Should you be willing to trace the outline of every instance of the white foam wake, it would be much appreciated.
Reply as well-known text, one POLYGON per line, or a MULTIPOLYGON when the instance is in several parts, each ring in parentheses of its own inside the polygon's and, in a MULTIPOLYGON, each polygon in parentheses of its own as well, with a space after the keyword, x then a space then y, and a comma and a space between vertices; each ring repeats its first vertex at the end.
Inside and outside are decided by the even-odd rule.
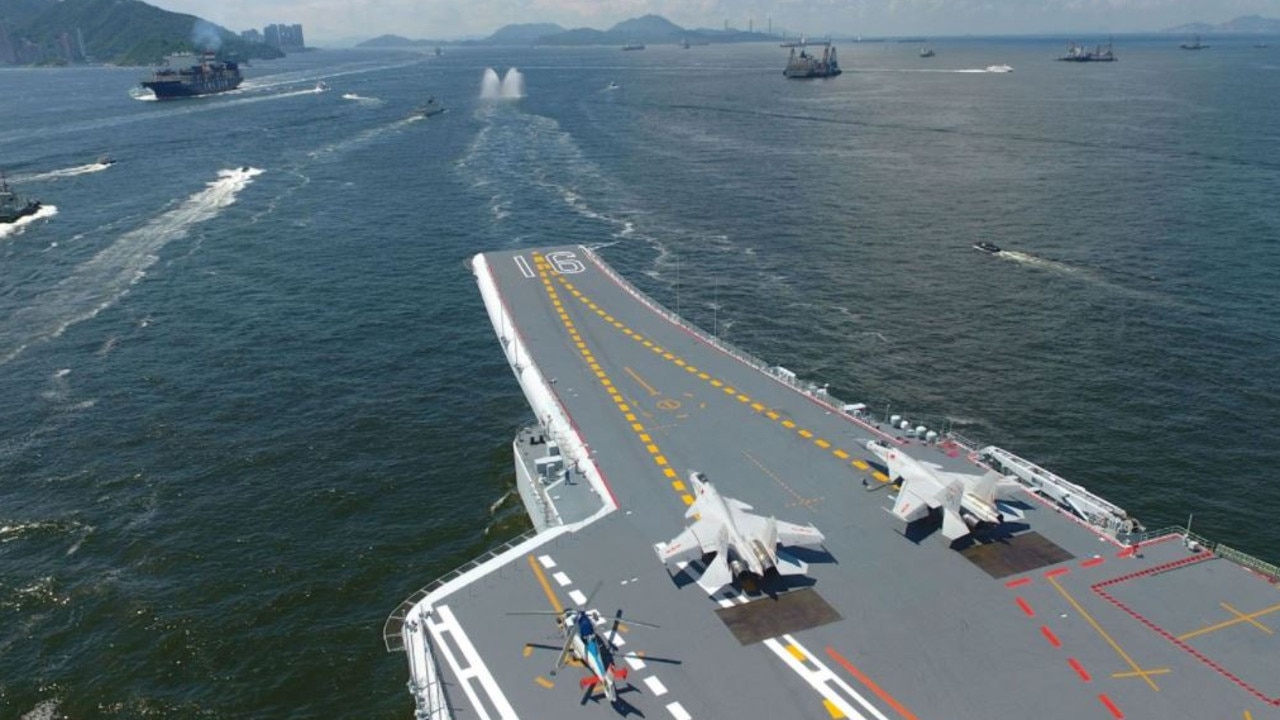
POLYGON ((216 217, 220 211, 234 203, 238 194, 263 170, 246 167, 220 171, 217 179, 173 208, 154 218, 141 227, 122 235, 114 242, 74 269, 70 275, 55 286, 36 296, 30 306, 14 312, 0 327, 0 365, 15 358, 33 342, 59 336, 71 325, 92 318, 118 301, 158 258, 159 251, 170 242, 185 236, 193 226, 216 217))
POLYGON ((111 163, 105 162, 96 162, 88 164, 24 176, 20 176, 13 178, 14 183, 34 182, 73 177, 81 175, 103 171, 111 167, 111 163))
POLYGON ((12 223, 0 224, 0 239, 3 239, 21 234, 26 227, 34 223, 51 217, 57 214, 58 208, 52 205, 43 205, 36 213, 24 217, 17 220, 12 223))

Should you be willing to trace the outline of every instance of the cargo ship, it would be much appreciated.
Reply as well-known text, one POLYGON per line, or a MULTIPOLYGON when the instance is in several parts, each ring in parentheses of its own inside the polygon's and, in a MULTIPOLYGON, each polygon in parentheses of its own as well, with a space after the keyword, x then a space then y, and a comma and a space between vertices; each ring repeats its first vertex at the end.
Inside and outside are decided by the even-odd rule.
POLYGON ((0 175, 0 224, 8 224, 13 223, 24 217, 33 215, 41 209, 41 204, 39 200, 31 199, 23 199, 12 190, 1 172, 0 175))
POLYGON ((834 77, 840 75, 842 71, 838 64, 836 50, 829 42, 825 42, 821 56, 813 55, 808 53, 803 43, 796 47, 792 47, 790 56, 784 74, 786 78, 801 79, 834 77))
POLYGON ((159 68, 148 78, 140 82, 142 86, 152 91, 159 100, 182 98, 225 92, 238 88, 242 81, 243 77, 236 62, 218 60, 213 52, 206 52, 198 57, 189 53, 172 55, 167 58, 165 66, 159 68))
POLYGON ((1099 44, 1091 51, 1085 46, 1073 42, 1068 45, 1066 54, 1058 58, 1059 61, 1072 62, 1113 62, 1116 60, 1110 41, 1105 47, 1099 44))
POLYGON ((530 424, 511 441, 516 487, 534 528, 431 582, 396 607, 382 629, 386 647, 407 659, 412 717, 432 720, 778 718, 873 720, 1183 720, 1280 718, 1279 567, 1181 528, 1148 529, 1121 507, 1029 459, 955 431, 944 418, 838 399, 829 387, 762 360, 691 323, 639 289, 589 247, 561 246, 483 252, 469 261, 501 352, 529 405, 530 424))

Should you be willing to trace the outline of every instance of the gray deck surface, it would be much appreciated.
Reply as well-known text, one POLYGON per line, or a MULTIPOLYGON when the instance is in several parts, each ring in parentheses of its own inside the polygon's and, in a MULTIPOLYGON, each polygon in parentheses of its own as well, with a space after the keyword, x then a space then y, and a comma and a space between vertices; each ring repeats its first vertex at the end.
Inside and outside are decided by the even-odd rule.
MULTIPOLYGON (((577 533, 561 537, 437 603, 449 607, 518 715, 527 718, 611 717, 619 713, 604 701, 582 703, 581 669, 567 668, 550 677, 555 651, 524 649, 525 643, 558 643, 551 620, 506 613, 552 608, 542 581, 567 605, 570 589, 585 593, 603 583, 592 605, 602 612, 658 623, 661 629, 631 628, 624 649, 678 660, 680 664, 652 662, 631 674, 624 713, 637 717, 752 718, 830 718, 851 707, 850 717, 949 720, 1012 718, 1055 720, 1142 718, 1201 720, 1280 717, 1280 590, 1228 561, 1194 554, 1178 538, 1145 546, 1137 558, 1028 495, 1023 519, 1011 526, 1017 537, 1033 532, 1072 557, 1064 561, 1017 574, 990 573, 926 529, 906 527, 887 512, 894 492, 851 464, 852 459, 873 459, 864 447, 872 432, 714 348, 639 303, 578 248, 555 248, 575 255, 585 268, 581 273, 546 275, 586 347, 576 347, 541 277, 527 278, 513 258, 518 253, 535 271, 540 250, 486 254, 499 288, 533 357, 588 443, 622 509, 577 533), (721 608, 697 583, 674 581, 651 547, 681 532, 686 502, 665 473, 659 455, 683 480, 692 468, 706 473, 725 495, 751 503, 759 513, 820 528, 830 557, 808 554, 810 587, 842 618, 780 641, 794 668, 767 642, 742 645, 716 613, 721 608), (617 389, 651 441, 647 444, 606 390, 605 379, 617 389), (662 347, 659 354, 625 333, 624 327, 662 347), (596 359, 603 377, 588 366, 583 349, 596 359), (615 319, 603 319, 584 298, 615 319)), ((477 717, 448 662, 441 668, 457 718, 477 717)), ((906 450, 918 458, 962 470, 966 456, 912 443, 906 450)), ((1043 542, 1017 540, 992 552, 1042 552, 1043 542)), ((775 602, 760 593, 751 602, 775 602)))

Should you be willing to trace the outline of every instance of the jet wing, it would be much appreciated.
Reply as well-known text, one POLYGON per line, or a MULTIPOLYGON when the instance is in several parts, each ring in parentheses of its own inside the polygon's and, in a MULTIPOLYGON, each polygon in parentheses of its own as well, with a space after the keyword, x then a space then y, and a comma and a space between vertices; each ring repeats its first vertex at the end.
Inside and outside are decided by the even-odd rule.
POLYGON ((938 504, 937 500, 927 495, 923 495, 917 492, 918 482, 904 479, 892 510, 892 514, 904 521, 909 523, 925 517, 929 512, 930 506, 938 504))
POLYGON ((821 532, 811 525, 800 525, 783 521, 777 519, 776 523, 777 531, 777 542, 783 545, 813 547, 820 546, 825 539, 821 532))
POLYGON ((688 561, 700 558, 704 555, 721 550, 718 531, 720 523, 707 520, 700 520, 688 527, 664 546, 654 546, 658 556, 664 563, 688 561))

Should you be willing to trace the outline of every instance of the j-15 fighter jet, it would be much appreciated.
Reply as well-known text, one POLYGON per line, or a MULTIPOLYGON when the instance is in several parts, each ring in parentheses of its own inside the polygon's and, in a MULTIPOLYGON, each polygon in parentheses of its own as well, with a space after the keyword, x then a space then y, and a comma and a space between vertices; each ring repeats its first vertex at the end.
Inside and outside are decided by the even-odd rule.
POLYGON ((901 486, 891 513, 907 523, 923 518, 936 509, 942 509, 942 533, 950 542, 964 537, 981 524, 999 525, 1005 517, 995 501, 1012 499, 1020 485, 993 471, 980 475, 946 471, 935 465, 914 459, 896 448, 872 439, 867 444, 868 449, 885 463, 891 480, 901 480, 901 486))
POLYGON ((696 500, 686 511, 685 518, 695 518, 693 524, 668 543, 654 546, 658 556, 665 563, 693 560, 712 553, 717 555, 701 576, 699 583, 708 588, 720 588, 747 574, 762 577, 772 569, 783 575, 804 574, 808 568, 806 563, 778 549, 778 545, 820 547, 824 540, 823 534, 811 525, 797 525, 753 514, 751 505, 722 495, 702 473, 693 470, 688 477, 696 500))

